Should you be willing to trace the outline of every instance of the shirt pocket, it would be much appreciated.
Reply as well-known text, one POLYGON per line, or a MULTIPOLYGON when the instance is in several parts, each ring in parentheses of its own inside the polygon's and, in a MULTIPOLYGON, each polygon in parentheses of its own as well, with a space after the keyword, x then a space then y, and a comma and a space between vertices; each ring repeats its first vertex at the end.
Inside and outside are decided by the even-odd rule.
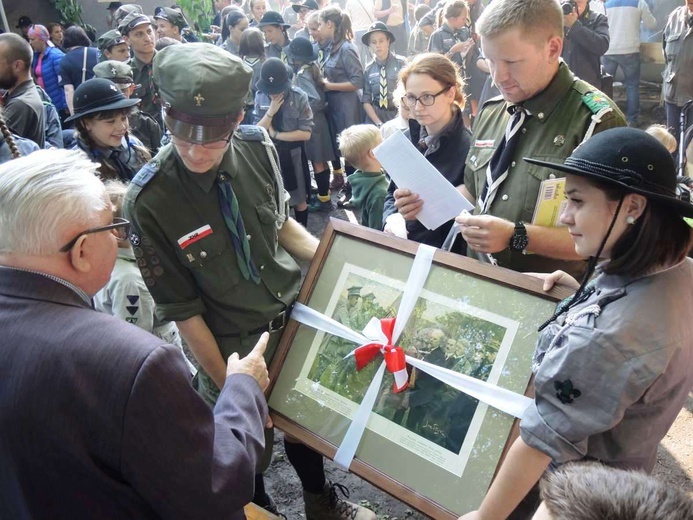
POLYGON ((473 178, 473 183, 477 200, 481 195, 486 177, 486 170, 495 151, 495 147, 471 147, 465 166, 465 178, 470 174, 473 178))
POLYGON ((232 246, 222 234, 227 233, 227 229, 221 229, 189 245, 180 251, 183 263, 189 268, 198 285, 204 293, 213 294, 231 289, 237 285, 240 279, 240 273, 238 269, 235 253, 232 246))
POLYGON ((285 104, 282 110, 282 130, 287 132, 292 131, 299 129, 299 108, 294 100, 289 103, 290 104, 285 104))
POLYGON ((277 223, 278 217, 275 204, 272 200, 255 206, 261 226, 263 235, 270 251, 272 255, 276 254, 278 242, 278 234, 277 223))

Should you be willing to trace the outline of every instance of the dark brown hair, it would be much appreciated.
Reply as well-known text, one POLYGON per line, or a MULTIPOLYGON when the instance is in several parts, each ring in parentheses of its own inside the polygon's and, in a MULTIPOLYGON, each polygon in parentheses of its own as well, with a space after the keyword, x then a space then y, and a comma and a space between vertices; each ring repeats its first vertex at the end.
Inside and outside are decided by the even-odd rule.
POLYGON ((239 54, 242 58, 249 57, 258 57, 264 60, 265 56, 264 37, 261 31, 256 28, 248 28, 242 33, 239 45, 239 54))
MULTIPOLYGON (((646 207, 643 213, 619 238, 613 246, 610 257, 603 270, 606 274, 622 274, 632 277, 638 277, 651 272, 658 268, 663 268, 680 263, 693 248, 693 229, 684 221, 682 217, 663 203, 648 198, 646 207)), ((608 200, 617 201, 629 193, 625 190, 612 185, 588 180, 593 185, 604 192, 608 200)))
POLYGON ((335 30, 333 38, 333 48, 337 48, 331 53, 334 54, 341 43, 346 40, 349 41, 353 40, 354 36, 350 17, 338 7, 334 5, 331 5, 319 11, 320 19, 326 22, 332 22, 335 26, 335 30))
POLYGON ((444 86, 455 87, 456 90, 454 102, 462 109, 465 105, 464 88, 465 84, 459 72, 459 68, 453 62, 443 55, 435 53, 424 53, 415 56, 399 73, 399 79, 405 87, 408 79, 411 74, 423 74, 427 75, 444 86))

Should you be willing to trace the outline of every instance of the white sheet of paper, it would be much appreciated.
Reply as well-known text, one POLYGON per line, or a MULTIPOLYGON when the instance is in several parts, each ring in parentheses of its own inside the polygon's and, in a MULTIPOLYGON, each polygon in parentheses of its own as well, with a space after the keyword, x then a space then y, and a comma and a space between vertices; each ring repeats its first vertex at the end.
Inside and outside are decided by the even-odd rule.
MULTIPOLYGON (((427 229, 435 229, 457 216, 464 210, 473 211, 473 205, 422 155, 402 132, 396 132, 373 150, 376 157, 398 187, 416 193, 424 203, 417 218, 427 229)), ((460 157, 460 161, 464 161, 466 157, 460 157)))

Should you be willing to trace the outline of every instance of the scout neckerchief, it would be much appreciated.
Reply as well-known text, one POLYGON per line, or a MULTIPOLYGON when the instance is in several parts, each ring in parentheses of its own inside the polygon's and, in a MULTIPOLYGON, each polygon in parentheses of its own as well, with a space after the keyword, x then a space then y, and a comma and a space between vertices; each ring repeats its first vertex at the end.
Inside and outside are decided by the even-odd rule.
POLYGON ((486 179, 478 203, 481 209, 481 213, 487 213, 501 184, 504 182, 508 175, 508 169, 520 138, 520 130, 526 118, 531 116, 522 105, 511 105, 507 109, 512 116, 508 122, 505 133, 502 139, 494 153, 487 167, 486 174, 486 179))
POLYGON ((388 107, 388 87, 386 69, 387 64, 389 57, 389 52, 388 56, 385 61, 380 67, 379 92, 379 99, 378 103, 380 108, 387 109, 388 107))
POLYGON ((220 173, 217 177, 217 182, 219 186, 219 195, 220 207, 227 227, 230 231, 239 269, 244 279, 251 280, 256 284, 260 284, 260 278, 259 273, 251 257, 248 237, 247 237, 237 198, 227 177, 224 173, 220 173))

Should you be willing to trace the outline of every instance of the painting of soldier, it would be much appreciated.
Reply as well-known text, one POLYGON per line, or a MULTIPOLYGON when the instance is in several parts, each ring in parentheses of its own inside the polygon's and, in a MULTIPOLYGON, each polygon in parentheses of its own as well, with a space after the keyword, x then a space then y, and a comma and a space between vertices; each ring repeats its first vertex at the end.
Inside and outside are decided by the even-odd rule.
MULTIPOLYGON (((506 332, 506 327, 481 317, 462 302, 441 297, 424 290, 416 305, 398 342, 408 355, 482 380, 487 380, 506 332)), ((454 389, 421 371, 408 367, 410 377, 408 390, 394 394, 392 388, 392 375, 386 374, 374 412, 408 430, 454 453, 459 453, 470 423, 476 411, 478 401, 454 389)), ((308 378, 326 388, 356 403, 360 403, 380 363, 377 359, 358 372, 353 357, 346 357, 358 344, 327 334, 323 338, 308 378)), ((402 292, 389 285, 351 272, 346 278, 332 315, 333 319, 359 332, 373 316, 378 319, 396 316, 402 292)))

